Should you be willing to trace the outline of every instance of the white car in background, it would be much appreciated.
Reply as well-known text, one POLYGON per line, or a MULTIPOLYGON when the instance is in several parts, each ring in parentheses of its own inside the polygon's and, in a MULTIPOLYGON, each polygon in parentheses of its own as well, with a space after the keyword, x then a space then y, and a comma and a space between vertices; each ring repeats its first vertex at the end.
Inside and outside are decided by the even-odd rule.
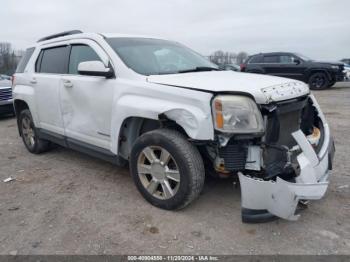
POLYGON ((176 42, 146 37, 111 34, 83 33, 79 31, 70 31, 46 37, 28 49, 16 72, 13 85, 16 115, 20 134, 28 151, 35 154, 42 153, 50 148, 50 143, 55 143, 102 158, 117 164, 129 163, 131 174, 139 191, 148 202, 157 207, 170 210, 183 208, 199 196, 202 190, 206 173, 234 178, 239 176, 242 198, 242 218, 244 222, 262 222, 278 217, 290 220, 298 219, 297 208, 300 201, 321 199, 327 190, 334 151, 334 145, 328 124, 314 96, 310 94, 308 86, 300 81, 272 76, 218 70, 217 66, 188 48, 176 42))

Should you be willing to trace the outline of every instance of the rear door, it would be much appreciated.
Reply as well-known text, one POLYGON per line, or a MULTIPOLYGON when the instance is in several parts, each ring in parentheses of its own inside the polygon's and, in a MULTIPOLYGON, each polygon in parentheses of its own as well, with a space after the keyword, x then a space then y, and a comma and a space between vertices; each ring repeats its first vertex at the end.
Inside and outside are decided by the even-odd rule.
POLYGON ((275 75, 279 75, 281 72, 281 67, 279 57, 279 55, 264 55, 261 66, 264 68, 266 74, 275 75))
POLYGON ((35 90, 35 95, 38 120, 42 129, 64 135, 64 129, 60 101, 60 88, 62 84, 62 75, 66 74, 68 69, 69 47, 68 45, 61 45, 63 46, 58 46, 42 49, 40 54, 36 62, 35 71, 30 81, 35 90))
POLYGON ((76 143, 83 142, 81 145, 83 146, 87 144, 96 146, 100 148, 110 149, 110 139, 112 103, 113 102, 114 90, 116 83, 115 79, 107 79, 104 77, 79 75, 78 70, 79 63, 89 61, 101 61, 108 67, 110 59, 101 47, 95 41, 82 39, 80 40, 74 40, 70 41, 71 49, 68 70, 68 74, 63 77, 63 84, 61 88, 61 104, 64 127, 66 136, 76 143))

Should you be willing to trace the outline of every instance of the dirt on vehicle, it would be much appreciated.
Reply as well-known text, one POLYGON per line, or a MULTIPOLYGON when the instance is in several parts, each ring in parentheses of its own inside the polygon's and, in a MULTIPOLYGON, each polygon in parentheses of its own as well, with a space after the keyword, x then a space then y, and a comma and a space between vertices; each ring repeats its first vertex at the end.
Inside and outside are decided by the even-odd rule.
POLYGON ((57 147, 45 154, 35 155, 28 153, 19 137, 15 118, 2 117, 0 121, 0 254, 171 254, 341 254, 350 254, 350 164, 349 160, 350 148, 350 83, 341 83, 328 90, 314 92, 327 118, 334 136, 336 145, 336 153, 330 188, 324 200, 312 202, 306 210, 302 212, 300 220, 294 222, 279 220, 264 224, 242 224, 241 219, 239 186, 234 186, 233 181, 213 179, 207 180, 201 197, 185 209, 175 212, 162 210, 148 204, 136 189, 127 168, 120 168, 74 151, 57 147), (11 177, 12 181, 2 182, 11 177))

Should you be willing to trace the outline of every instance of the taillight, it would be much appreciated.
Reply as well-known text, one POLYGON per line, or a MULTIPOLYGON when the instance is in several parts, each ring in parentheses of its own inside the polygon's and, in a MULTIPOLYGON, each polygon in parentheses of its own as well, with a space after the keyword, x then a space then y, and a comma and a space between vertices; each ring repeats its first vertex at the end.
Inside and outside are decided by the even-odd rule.
POLYGON ((11 78, 12 85, 11 85, 13 89, 14 85, 15 78, 14 74, 11 78))
POLYGON ((241 65, 240 63, 240 68, 242 72, 244 72, 246 67, 246 65, 242 63, 241 65))

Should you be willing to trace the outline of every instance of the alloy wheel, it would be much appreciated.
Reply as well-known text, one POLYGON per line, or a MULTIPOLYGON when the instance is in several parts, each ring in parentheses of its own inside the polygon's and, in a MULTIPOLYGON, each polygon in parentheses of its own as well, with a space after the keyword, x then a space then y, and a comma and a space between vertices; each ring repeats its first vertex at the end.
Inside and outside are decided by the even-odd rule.
POLYGON ((31 121, 29 117, 26 116, 22 118, 22 124, 21 122, 22 130, 22 135, 24 139, 24 140, 27 145, 28 146, 32 148, 35 146, 35 135, 34 130, 31 124, 31 121))
POLYGON ((162 200, 166 200, 174 197, 177 192, 179 188, 180 182, 180 174, 177 163, 171 154, 165 149, 161 147, 157 146, 148 146, 142 150, 138 158, 137 167, 138 175, 143 186, 152 196, 162 200))
POLYGON ((325 84, 326 80, 324 76, 316 76, 313 78, 312 85, 313 87, 317 89, 318 89, 322 88, 325 84))

